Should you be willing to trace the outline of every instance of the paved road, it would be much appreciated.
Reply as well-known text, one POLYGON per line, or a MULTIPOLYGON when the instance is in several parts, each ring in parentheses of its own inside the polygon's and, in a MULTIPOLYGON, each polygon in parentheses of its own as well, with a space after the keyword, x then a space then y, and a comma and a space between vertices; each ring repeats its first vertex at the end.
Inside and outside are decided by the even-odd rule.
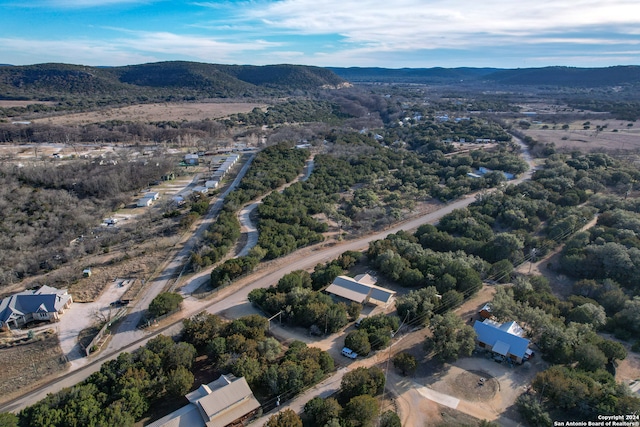
POLYGON ((225 197, 238 186, 239 182, 246 173, 255 156, 253 154, 243 166, 237 176, 225 192, 220 195, 210 208, 207 214, 196 230, 182 245, 169 263, 165 267, 162 273, 146 284, 140 297, 114 333, 103 353, 108 354, 119 351, 130 343, 145 337, 146 332, 137 328, 142 316, 152 300, 161 292, 169 287, 171 291, 180 280, 174 278, 181 275, 186 265, 192 251, 205 231, 209 228, 221 210, 225 197))
MULTIPOLYGON (((270 262, 262 266, 254 273, 240 280, 217 294, 212 301, 205 301, 194 309, 183 313, 182 319, 203 310, 213 313, 219 313, 235 306, 245 304, 250 291, 257 288, 267 287, 276 283, 284 275, 295 270, 310 269, 319 263, 323 263, 336 258, 345 251, 360 251, 366 249, 371 241, 383 239, 388 235, 403 230, 413 230, 426 223, 434 224, 443 216, 457 209, 465 207, 475 201, 475 195, 469 195, 426 215, 410 219, 385 230, 356 240, 346 241, 333 245, 324 243, 310 247, 270 262)), ((109 346, 102 352, 103 356, 90 364, 53 381, 33 391, 0 406, 0 411, 8 411, 15 412, 44 398, 46 394, 56 392, 65 387, 71 386, 85 379, 92 373, 98 371, 102 362, 116 357, 121 351, 132 351, 144 345, 146 341, 161 333, 177 333, 181 328, 181 319, 161 330, 154 330, 145 337, 143 332, 130 330, 131 324, 124 329, 125 335, 119 330, 109 346), (112 343, 118 337, 118 346, 112 343)), ((153 291, 159 293, 172 275, 163 274, 165 284, 160 277, 158 284, 154 284, 153 291)), ((520 178, 510 183, 518 183, 530 178, 531 169, 520 178)), ((152 298, 145 298, 147 305, 137 304, 136 307, 146 307, 152 298)), ((245 172, 246 164, 239 176, 245 172)))
MULTIPOLYGON (((404 222, 381 232, 356 240, 343 242, 332 246, 320 244, 268 263, 255 273, 240 280, 233 285, 223 290, 211 301, 206 301, 195 309, 184 313, 183 318, 204 310, 213 313, 219 313, 232 307, 246 303, 248 294, 251 290, 261 287, 267 287, 276 283, 284 275, 295 270, 313 268, 316 264, 328 261, 349 250, 365 250, 371 241, 385 238, 389 234, 404 230, 414 229, 425 223, 433 223, 453 210, 467 206, 476 199, 472 196, 468 196, 427 215, 404 222)), ((104 356, 37 389, 0 406, 0 411, 16 412, 44 398, 49 393, 53 393, 82 381, 99 370, 102 362, 116 358, 121 351, 132 351, 144 345, 147 341, 160 333, 169 334, 178 333, 181 328, 181 320, 161 330, 145 332, 134 329, 124 328, 124 333, 118 332, 112 339, 111 344, 102 352, 104 356), (112 342, 117 338, 119 343, 126 342, 116 347, 112 342)))

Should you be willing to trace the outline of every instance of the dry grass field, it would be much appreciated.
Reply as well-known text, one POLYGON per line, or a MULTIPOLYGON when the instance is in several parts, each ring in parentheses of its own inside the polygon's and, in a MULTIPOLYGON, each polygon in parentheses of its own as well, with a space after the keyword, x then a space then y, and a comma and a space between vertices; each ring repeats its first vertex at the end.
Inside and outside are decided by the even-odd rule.
POLYGON ((640 148, 640 124, 625 121, 613 120, 593 119, 589 120, 582 120, 556 124, 541 122, 534 124, 524 133, 542 143, 554 143, 559 150, 578 150, 587 152, 607 150, 614 151, 632 151, 637 152, 640 148), (562 129, 564 124, 569 125, 569 129, 562 129))
POLYGON ((63 372, 66 368, 66 362, 59 344, 57 335, 49 331, 37 335, 37 339, 28 343, 0 348, 0 366, 2 366, 2 381, 0 381, 0 401, 7 401, 21 392, 26 388, 30 389, 36 387, 38 383, 56 374, 63 372))
POLYGON ((195 103, 167 103, 145 104, 116 108, 107 108, 90 112, 61 115, 31 120, 35 123, 42 123, 58 125, 82 125, 117 120, 145 123, 163 121, 195 121, 207 119, 217 119, 226 117, 232 114, 249 112, 257 107, 265 109, 267 104, 251 103, 240 103, 199 102, 195 103))

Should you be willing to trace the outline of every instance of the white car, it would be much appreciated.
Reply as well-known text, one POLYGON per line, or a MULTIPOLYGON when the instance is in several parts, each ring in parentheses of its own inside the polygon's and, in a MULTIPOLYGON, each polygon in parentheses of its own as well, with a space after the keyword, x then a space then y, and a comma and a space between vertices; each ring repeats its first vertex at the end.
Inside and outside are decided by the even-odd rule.
POLYGON ((358 356, 358 354, 352 350, 346 347, 344 347, 341 352, 343 356, 344 356, 348 357, 352 359, 356 359, 358 356))

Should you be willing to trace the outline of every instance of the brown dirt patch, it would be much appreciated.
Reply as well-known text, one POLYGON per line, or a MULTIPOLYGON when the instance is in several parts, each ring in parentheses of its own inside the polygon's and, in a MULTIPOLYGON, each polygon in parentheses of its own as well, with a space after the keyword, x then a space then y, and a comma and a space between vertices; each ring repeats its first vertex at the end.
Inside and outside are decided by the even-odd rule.
POLYGON ((171 103, 147 104, 105 109, 98 111, 62 115, 32 120, 36 123, 45 123, 59 125, 79 125, 103 122, 113 120, 118 120, 144 123, 162 121, 192 121, 221 118, 238 113, 248 113, 257 107, 265 109, 267 104, 249 103, 229 103, 199 102, 197 103, 171 103))
POLYGON ((0 384, 0 401, 5 402, 29 389, 32 389, 50 377, 64 371, 66 367, 66 362, 59 344, 57 335, 51 331, 41 335, 41 339, 35 340, 29 343, 0 349, 0 366, 2 366, 2 380, 0 384))
POLYGON ((487 401, 493 399, 500 387, 498 381, 489 374, 481 371, 464 371, 450 379, 450 385, 455 391, 455 395, 469 401, 487 401))

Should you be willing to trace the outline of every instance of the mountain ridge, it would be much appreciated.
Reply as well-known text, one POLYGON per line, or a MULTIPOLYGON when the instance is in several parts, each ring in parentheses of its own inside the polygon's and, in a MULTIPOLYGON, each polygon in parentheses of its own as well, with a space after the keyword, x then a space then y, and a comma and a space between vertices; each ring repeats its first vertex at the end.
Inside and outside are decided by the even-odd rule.
POLYGON ((283 95, 292 90, 314 90, 324 87, 333 87, 345 84, 344 80, 325 68, 284 64, 265 66, 222 65, 183 61, 168 61, 116 67, 95 67, 71 64, 49 63, 21 66, 0 66, 0 99, 23 97, 44 100, 63 100, 70 96, 79 96, 121 98, 137 98, 141 101, 150 100, 164 100, 191 99, 211 97, 221 98, 230 97, 283 95))
POLYGON ((388 83, 392 82, 401 83, 414 83, 418 84, 468 82, 487 83, 508 86, 528 86, 532 85, 578 87, 591 87, 614 86, 629 84, 640 84, 640 66, 630 65, 619 66, 582 68, 577 67, 555 66, 532 68, 501 69, 497 68, 476 68, 470 67, 448 68, 437 67, 431 68, 404 68, 396 69, 372 67, 328 67, 336 74, 347 80, 358 82, 388 83))

